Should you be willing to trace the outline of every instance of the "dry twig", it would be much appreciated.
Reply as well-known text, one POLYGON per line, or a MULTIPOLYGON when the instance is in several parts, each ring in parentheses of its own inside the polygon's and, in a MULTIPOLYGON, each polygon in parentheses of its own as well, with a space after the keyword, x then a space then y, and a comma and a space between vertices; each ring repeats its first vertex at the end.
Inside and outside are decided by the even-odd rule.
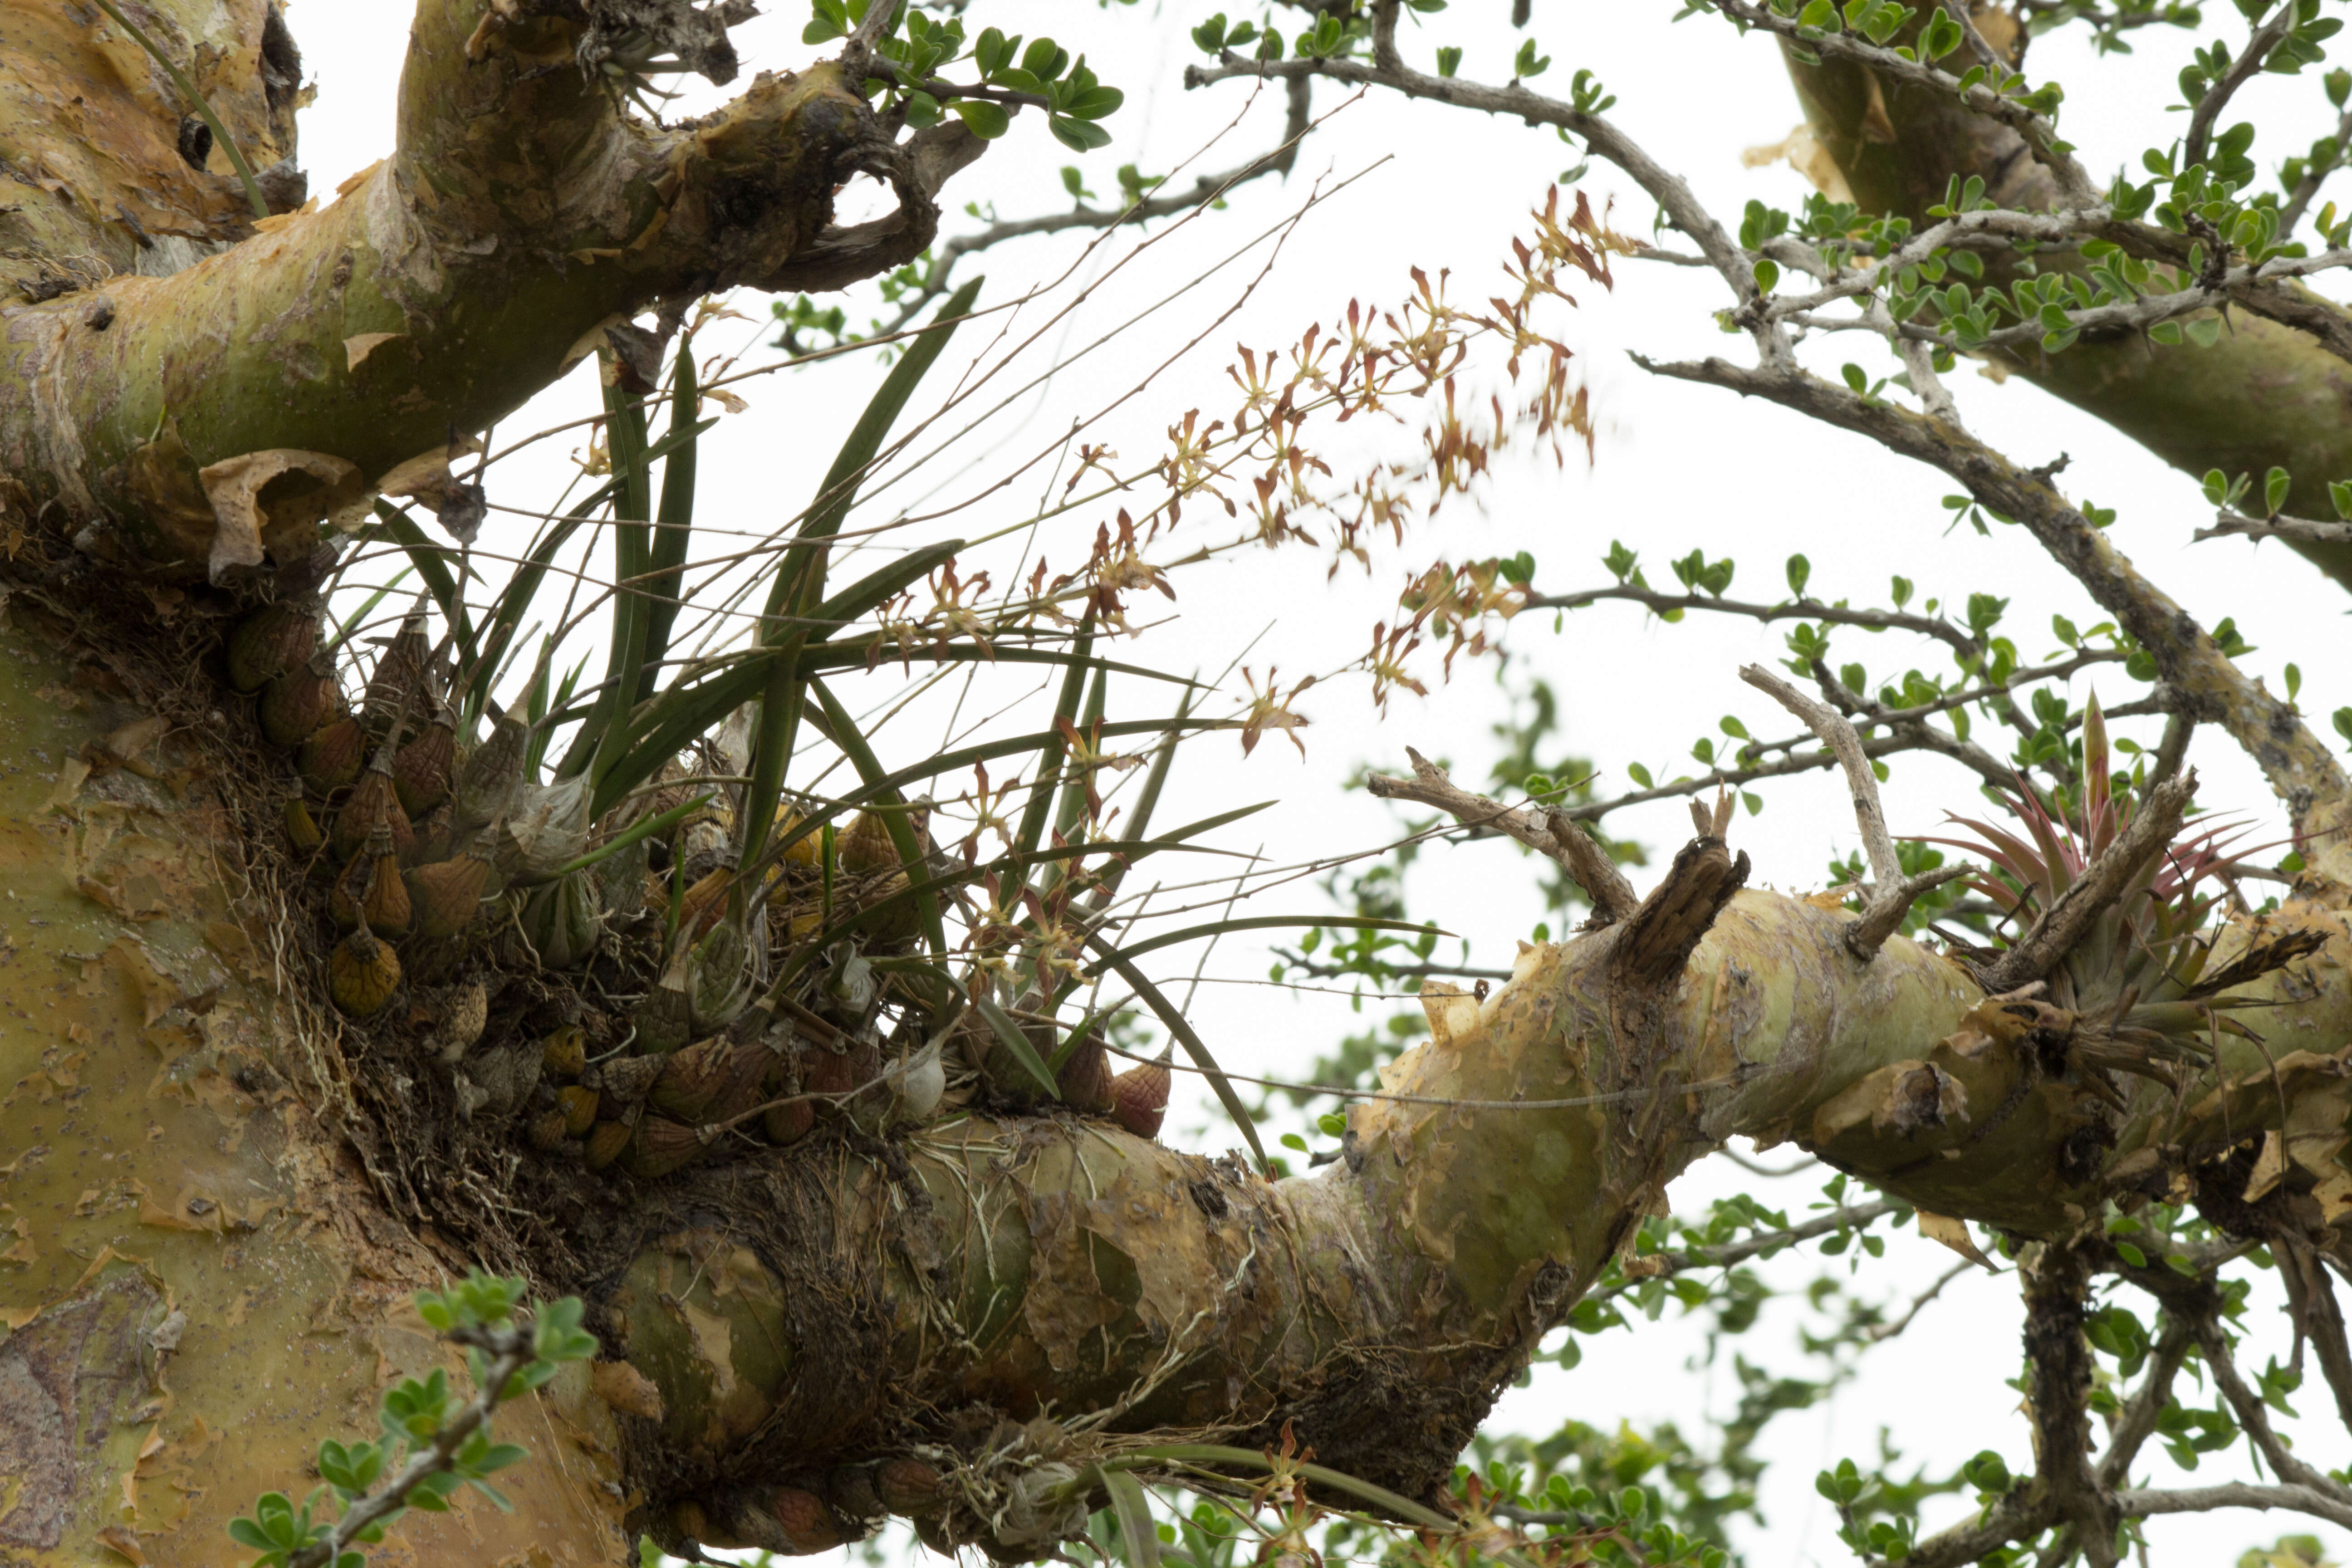
POLYGON ((1808 698, 1786 681, 1758 665, 1743 667, 1740 679, 1768 694, 1807 724, 1835 754, 1848 779, 1856 818, 1875 882, 1874 890, 1863 914, 1848 926, 1844 943, 1856 958, 1867 962, 1900 927, 1912 904, 1921 894, 1968 873, 1966 867, 1946 868, 1906 879, 1885 818, 1872 763, 1855 730, 1841 714, 1808 698))
POLYGON ((1375 774, 1365 785, 1376 798, 1406 800, 1439 807, 1469 827, 1497 830, 1556 861, 1593 903, 1595 924, 1603 925, 1630 917, 1641 901, 1605 850, 1556 811, 1538 814, 1536 808, 1510 806, 1453 784, 1445 770, 1410 747, 1406 750, 1416 776, 1410 780, 1375 774))

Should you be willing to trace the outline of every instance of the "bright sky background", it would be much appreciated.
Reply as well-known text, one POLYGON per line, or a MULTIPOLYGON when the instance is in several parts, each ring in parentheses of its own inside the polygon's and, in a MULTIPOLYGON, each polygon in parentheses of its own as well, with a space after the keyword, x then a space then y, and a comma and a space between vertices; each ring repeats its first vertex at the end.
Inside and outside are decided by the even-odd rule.
MULTIPOLYGON (((1667 560, 1696 547, 1739 560, 1735 596, 1780 597, 1783 557, 1807 552, 1817 596, 1883 599, 1892 573, 1951 603, 1978 589, 2011 597, 2007 630, 2027 660, 2051 651, 2050 615, 2102 619, 2020 530, 1947 532, 1946 480, 1790 415, 1644 374, 1625 357, 1744 353, 1707 319, 1725 300, 1709 274, 1621 263, 1614 296, 1588 286, 1558 325, 1578 354, 1603 428, 1591 468, 1509 467, 1473 509, 1328 581, 1313 552, 1236 554, 1178 574, 1180 624, 1117 656, 1214 672, 1237 658, 1292 679, 1354 659, 1411 565, 1530 550, 1547 592, 1597 584, 1612 538, 1639 550, 1662 585, 1667 560)), ((1161 429, 1191 407, 1229 414, 1234 344, 1284 345, 1354 299, 1396 301, 1411 265, 1452 268, 1469 300, 1497 288, 1509 238, 1574 154, 1549 132, 1373 98, 1343 110, 1304 149, 1289 182, 1252 184, 1221 214, 1131 265, 1042 350, 1079 346, 1295 209, 1316 184, 1356 183, 1306 217, 1237 314, 1110 421, 1111 442, 1131 461, 1156 453, 1161 429)), ((2189 542, 2207 514, 2193 486, 2118 436, 2014 380, 1998 387, 1962 368, 1951 381, 1975 431, 2029 464, 2070 454, 2069 494, 2117 509, 2120 544, 2208 625, 2231 614, 2259 648, 2250 667, 2271 679, 2297 658, 2308 713, 2352 702, 2352 667, 2337 656, 2344 597, 2276 546, 2189 542)), ((1773 1427, 1766 1527, 1742 1535, 1756 1568, 1851 1562, 1811 1483, 1817 1468, 1874 1451, 1882 1426, 1910 1458, 1939 1472, 1988 1446, 2028 1469, 2026 1426, 2015 1412, 2019 1310, 2011 1279, 1960 1279, 1835 1399, 1773 1427)), ((1728 221, 1750 197, 1794 206, 1804 188, 1787 168, 1744 169, 1740 150, 1784 137, 1799 113, 1772 47, 1662 0, 1602 5, 1538 0, 1535 29, 1555 89, 1589 66, 1620 96, 1613 116, 1728 221)), ((1309 692, 1307 760, 1274 736, 1248 761, 1223 736, 1186 747, 1160 821, 1166 826, 1269 796, 1280 802, 1223 841, 1285 862, 1378 844, 1398 819, 1344 783, 1364 763, 1402 772, 1405 745, 1454 759, 1465 782, 1483 780, 1503 701, 1487 666, 1465 663, 1425 700, 1402 695, 1378 723, 1360 677, 1309 692)), ((1511 629, 1509 653, 1562 693, 1570 748, 1595 760, 1610 790, 1633 761, 1670 775, 1727 711, 1762 735, 1792 726, 1734 675, 1740 663, 1780 657, 1780 634, 1738 622, 1664 626, 1613 607, 1573 617, 1561 636, 1539 615, 1511 629)), ((1181 90, 1187 30, 1212 5, 1114 7, 980 0, 972 25, 1053 32, 1129 94, 1110 149, 1082 161, 1087 184, 1109 197, 1119 162, 1160 173, 1226 128, 1248 89, 1181 90)), ((703 517, 761 531, 803 503, 879 371, 849 362, 749 383, 751 407, 703 443, 703 517)), ((407 6, 301 0, 289 17, 320 97, 302 117, 302 158, 321 195, 388 151, 407 6)), ((1685 1369, 1698 1339, 1672 1321, 1589 1344, 1583 1365, 1507 1396, 1496 1425, 1541 1434, 1570 1415, 1600 1425, 1675 1419, 1694 1437, 1737 1394, 1727 1369, 1685 1369)), ((1035 451, 1168 356, 1256 276, 1263 249, 1099 353, 1080 360, 964 448, 951 494, 1035 451)), ((1239 1071, 1295 1074, 1355 1021, 1343 996, 1266 988, 1264 948, 1234 939, 1212 956, 1192 1017, 1225 1063, 1239 1071)), ((2162 110, 2190 38, 2144 32, 2137 58, 2094 66, 2072 39, 2041 43, 2031 65, 2069 87, 2065 128, 2099 172, 2179 128, 2162 110)), ((1510 846, 1484 844, 1427 854, 1413 873, 1414 910, 1467 938, 1475 963, 1501 967, 1540 915, 1531 868, 1510 846)), ((1818 773, 1766 786, 1768 810, 1734 826, 1761 883, 1808 889, 1856 841, 1841 787, 1818 773)), ((1071 159, 1029 116, 947 193, 1016 216, 1067 205, 1056 171, 1071 159)), ((2157 1563, 2223 1563, 2290 1524, 2242 1513, 2152 1521, 2157 1563)), ((1969 778, 1934 760, 1903 759, 1885 794, 1897 833, 1934 832, 1942 812, 1979 805, 1969 778)), ((1498 3, 1462 5, 1406 46, 1424 61, 1434 39, 1465 45, 1464 76, 1500 80, 1517 44, 1498 3)), ((2194 751, 2208 803, 2248 814, 2270 839, 2282 825, 2257 774, 2210 731, 2194 751)), ((2325 106, 2314 83, 2263 79, 2243 101, 2278 105, 2254 156, 2273 163, 2316 133, 2325 106)), ((796 68, 821 53, 798 42, 806 10, 792 1, 737 34, 748 69, 796 68)), ((1743 1186, 1801 1210, 1826 1171, 1771 1185, 1714 1160, 1674 1190, 1684 1213, 1743 1186)), ((494 501, 537 508, 562 487, 576 432, 491 479, 494 501)), ((1079 243, 1051 239, 986 257, 987 302, 1071 266, 1079 243)), ((1950 1255, 1906 1234, 1874 1274, 1894 1299, 1941 1274, 1950 1255)), ((592 412, 594 388, 583 371, 506 423, 500 438, 592 412)), ((1932 650, 1842 633, 1837 652, 1888 675, 1944 665, 1932 650)), ((1669 855, 1688 828, 1678 801, 1611 817, 1612 829, 1669 855)), ((1272 142, 1281 106, 1272 92, 1196 167, 1223 168, 1272 142)), ((1794 1310, 1775 1306, 1742 1353, 1787 1363, 1794 1310)), ((1603 165, 1588 188, 1618 197, 1618 226, 1642 232, 1649 204, 1603 165)), ((1231 1132, 1181 1100, 1170 1138, 1222 1149, 1231 1132)), ((2332 1467, 2352 1460, 2352 1438, 2313 1421, 2307 1457, 2332 1467)), ((1098 515, 1044 542, 1058 571, 1077 563, 1098 515)), ((2257 1296, 2266 1354, 2287 1347, 2273 1293, 2257 1296)), ((1304 886, 1261 901, 1272 912, 1320 907, 1304 886)), ((485 541, 512 549, 526 523, 495 515, 485 541)), ((1165 712, 1169 699, 1125 709, 1114 687, 1113 718, 1165 712)), ((2328 1404, 2315 1370, 2301 1398, 2315 1412, 2328 1404)), ((1116 240, 1083 265, 1098 270, 1129 247, 1116 240)), ((2155 1484, 2179 1479, 2151 1447, 2155 1484)))

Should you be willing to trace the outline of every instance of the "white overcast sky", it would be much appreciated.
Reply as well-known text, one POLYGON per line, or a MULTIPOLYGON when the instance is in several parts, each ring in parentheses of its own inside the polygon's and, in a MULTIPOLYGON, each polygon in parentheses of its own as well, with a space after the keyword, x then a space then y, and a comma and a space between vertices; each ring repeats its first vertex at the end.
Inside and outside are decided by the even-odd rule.
MULTIPOLYGON (((1133 657, 1213 672, 1241 654, 1291 679, 1360 654, 1409 564, 1529 550, 1546 591, 1595 584, 1612 538, 1641 551, 1655 583, 1692 547, 1739 560, 1735 595, 1777 598, 1786 555, 1808 553, 1817 595, 1882 598, 1892 573, 1950 601, 1979 589, 2011 598, 2007 629, 2029 660, 2051 651, 2050 615, 2101 619, 2019 530, 1948 531, 1947 480, 1790 415, 1645 374, 1626 358, 1743 352, 1707 320, 1723 298, 1706 275, 1621 264, 1613 296, 1589 286, 1559 326, 1579 355, 1602 429, 1591 467, 1507 468, 1486 501, 1329 582, 1311 552, 1237 554, 1179 574, 1181 621, 1133 657)), ((1303 221, 1239 313, 1112 422, 1113 443, 1133 461, 1188 407, 1228 413, 1233 344, 1284 345, 1354 299, 1395 301, 1411 266, 1454 269, 1466 300, 1486 295, 1528 208, 1576 155, 1549 132, 1373 99, 1345 108, 1302 152, 1293 176, 1238 192, 1229 211, 1124 270, 1047 349, 1080 345, 1297 206, 1313 184, 1360 177, 1303 221)), ((2336 656, 2345 597, 2276 548, 2189 542, 2205 514, 2194 487, 2120 437, 2015 380, 1997 386, 1962 369, 1952 380, 1974 430, 2027 463, 2070 455, 2069 494, 2118 510, 2114 535, 2142 566, 2207 624, 2234 615, 2275 689, 2284 662, 2300 661, 2306 712, 2352 702, 2352 667, 2336 656)), ((1963 1278, 1832 1402, 1774 1426, 1765 1528, 1742 1534, 1757 1566, 1850 1562, 1811 1485, 1816 1468, 1874 1452, 1881 1426, 1910 1458, 1942 1472, 1983 1447, 2030 1464, 2016 1394, 2018 1306, 2010 1279, 1963 1278)), ((1787 168, 1743 168, 1740 150, 1784 137, 1799 112, 1771 47, 1701 16, 1670 26, 1674 0, 1537 0, 1534 34, 1553 63, 1544 87, 1590 67, 1620 98, 1612 116, 1728 220, 1752 197, 1794 206, 1805 188, 1787 168)), ((1398 770, 1408 743, 1483 778, 1502 700, 1485 665, 1375 718, 1360 680, 1308 693, 1307 759, 1273 737, 1246 763, 1229 739, 1188 747, 1160 822, 1182 823, 1248 800, 1280 800, 1226 842, 1285 862, 1380 843, 1396 819, 1343 783, 1363 763, 1398 770)), ((1759 733, 1790 727, 1734 676, 1740 663, 1780 656, 1780 634, 1744 624, 1660 626, 1613 609, 1513 628, 1510 653, 1561 692, 1570 745, 1620 786, 1628 763, 1681 772, 1691 742, 1730 711, 1759 733)), ((1224 130, 1244 100, 1240 86, 1187 94, 1179 79, 1207 3, 1122 6, 979 0, 974 22, 1058 37, 1129 94, 1112 148, 1082 161, 1088 184, 1109 195, 1119 162, 1159 173, 1224 130)), ((704 447, 702 517, 760 531, 803 503, 878 371, 853 363, 761 378, 704 447)), ((302 158, 320 194, 388 151, 406 7, 300 0, 289 16, 320 95, 301 118, 302 158)), ((1590 1345, 1583 1366, 1509 1395, 1497 1423, 1539 1434, 1570 1415, 1601 1426, 1673 1419, 1694 1436, 1737 1394, 1727 1368, 1685 1370, 1697 1338, 1671 1321, 1590 1345)), ((1264 947, 1235 939, 1212 955, 1192 1017, 1228 1067, 1295 1073, 1355 1020, 1344 997, 1265 988, 1264 947)), ((2134 60, 2095 65, 2071 39, 2038 45, 2032 65, 2069 86, 2065 126, 2095 171, 2116 168, 2179 127, 2163 110, 2190 38, 2146 33, 2134 60)), ((1256 272, 1261 251, 1101 352, 1070 365, 963 456, 979 466, 1037 447, 1181 345, 1256 272)), ((1540 914, 1529 868, 1511 847, 1488 843, 1428 854, 1413 873, 1414 910, 1468 939, 1474 962, 1501 967, 1540 914)), ((1840 787, 1817 774, 1767 787, 1768 810, 1734 828, 1761 883, 1809 889, 1856 840, 1840 787)), ((1073 159, 1028 121, 948 191, 1015 216, 1066 205, 1056 171, 1073 159)), ((2153 1522, 2157 1563, 2224 1563, 2289 1522, 2242 1513, 2153 1522)), ((1500 79, 1517 46, 1498 0, 1436 18, 1407 47, 1461 43, 1465 76, 1500 79)), ((1897 832, 1933 832, 1943 812, 1979 804, 1967 778, 1933 762, 1904 760, 1886 794, 1897 832)), ((2273 838, 2281 822, 2258 776, 2210 734, 2195 750, 2207 802, 2248 814, 2273 838)), ((2315 85, 2263 80, 2247 100, 2280 106, 2254 154, 2273 162, 2316 133, 2324 108, 2315 85)), ((738 32, 748 69, 797 68, 820 53, 798 42, 805 6, 793 2, 738 32)), ((988 256, 985 303, 1071 266, 1077 245, 1053 239, 988 256)), ((1717 1160, 1675 1189, 1680 1209, 1746 1186, 1801 1210, 1822 1174, 1768 1185, 1717 1160)), ((561 486, 567 436, 540 466, 494 471, 492 500, 536 507, 561 486)), ((1943 1271, 1949 1255, 1908 1235, 1891 1244, 1883 1289, 1901 1296, 1943 1271)), ((1836 647, 1879 675, 1944 665, 1933 650, 1845 634, 1836 647)), ((578 374, 506 424, 505 436, 589 413, 593 386, 578 374)), ((1669 853, 1687 830, 1683 806, 1670 803, 1611 818, 1613 830, 1669 853)), ((1216 168, 1272 140, 1280 110, 1270 95, 1199 166, 1216 168)), ((1794 1309, 1775 1307, 1742 1352, 1786 1365, 1794 1309)), ((1617 198, 1620 227, 1644 229, 1649 204, 1604 165, 1588 188, 1617 198)), ((2323 1464, 2352 1460, 2352 1441, 2317 1423, 2304 1441, 2323 1464)), ((1171 1133, 1222 1148, 1229 1133, 1181 1105, 1171 1133)), ((1045 544, 1057 569, 1076 563, 1097 517, 1045 544)), ((2266 1351, 2286 1352, 2270 1295, 2257 1297, 2266 1351)), ((1317 907, 1304 886, 1261 901, 1270 913, 1317 907)), ((2315 1373, 2305 1408, 2327 1404, 2315 1373)))

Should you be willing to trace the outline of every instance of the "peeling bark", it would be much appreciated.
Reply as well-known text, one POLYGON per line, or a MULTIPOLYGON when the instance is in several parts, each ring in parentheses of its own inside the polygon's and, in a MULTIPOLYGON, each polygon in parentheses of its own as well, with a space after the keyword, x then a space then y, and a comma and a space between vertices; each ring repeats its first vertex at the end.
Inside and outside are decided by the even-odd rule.
MULTIPOLYGON (((300 1490, 319 1441, 366 1434, 381 1380, 459 1364, 415 1315, 408 1295, 468 1266, 465 1254, 429 1231, 417 1236, 384 1211, 340 1131, 353 1110, 332 1017, 278 966, 285 896, 238 861, 265 802, 227 797, 215 782, 223 755, 207 690, 163 689, 119 654, 70 656, 68 627, 16 595, 0 625, 0 721, 12 763, 0 777, 0 1561, 14 1565, 141 1560, 182 1568, 242 1568, 226 1522, 266 1489, 300 1490)), ((400 1542, 419 1561, 611 1563, 621 1556, 621 1432, 581 1366, 509 1424, 535 1462, 514 1472, 515 1515, 481 1506, 403 1521, 400 1542)))

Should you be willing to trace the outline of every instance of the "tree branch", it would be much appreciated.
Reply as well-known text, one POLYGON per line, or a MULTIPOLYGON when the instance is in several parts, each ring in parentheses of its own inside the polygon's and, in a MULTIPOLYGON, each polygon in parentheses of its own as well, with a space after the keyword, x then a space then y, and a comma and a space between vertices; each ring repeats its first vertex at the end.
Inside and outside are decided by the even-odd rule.
POLYGON ((1188 89, 1232 79, 1318 76, 1354 85, 1384 87, 1410 97, 1557 127, 1584 138, 1593 152, 1627 172, 1660 205, 1674 225, 1695 242, 1738 298, 1738 316, 1767 363, 1794 365, 1792 351, 1783 332, 1759 313, 1761 299, 1748 258, 1681 180, 1602 117, 1534 92, 1517 82, 1500 88, 1424 74, 1403 65, 1390 46, 1389 63, 1368 66, 1353 60, 1313 58, 1275 61, 1250 61, 1227 49, 1214 67, 1189 66, 1184 78, 1188 89))
POLYGON ((2067 205, 2087 206, 2099 201, 2098 188, 2070 153, 2060 151, 2057 131, 2048 119, 1982 80, 1961 89, 1960 78, 1854 35, 1840 31, 1800 36, 1796 19, 1748 0, 1718 0, 1721 12, 1748 26, 1777 36, 1785 43, 1819 56, 1867 68, 1887 80, 1930 92, 2012 132, 2055 181, 2067 205))
POLYGON ((2278 515, 2258 520, 2225 507, 2217 511, 2215 525, 2197 530, 2192 538, 2196 542, 2218 537, 2241 536, 2254 538, 2273 538, 2335 545, 2352 545, 2352 523, 2341 521, 2321 521, 2278 515))
POLYGON ((1843 1205, 1791 1226, 1763 1233, 1733 1243, 1650 1253, 1634 1259, 1626 1282, 1589 1298, 1601 1302, 1638 1287, 1643 1280, 1702 1268, 1727 1268, 1758 1256, 1768 1255, 1811 1239, 1845 1230, 1864 1228, 1879 1218, 1906 1210, 1911 1206, 1895 1200, 1882 1199, 1868 1204, 1843 1205))
POLYGON ((2097 1485, 2111 1491, 2126 1479, 2131 1464, 2170 1402, 2170 1389, 2194 1338, 2190 1326, 2181 1314, 2167 1311, 2163 1319, 2143 1380, 2115 1422, 2096 1471, 2097 1485))
POLYGON ((2263 1486, 2247 1483, 2225 1483, 2208 1487, 2161 1490, 2119 1489, 2113 1496, 2121 1515, 2134 1518, 2235 1508, 2262 1510, 2284 1509, 2312 1515, 2343 1526, 2352 1527, 2352 1505, 2305 1486, 2263 1486))
POLYGON ((412 1454, 398 1475, 380 1489, 354 1502, 340 1518, 328 1539, 292 1553, 286 1568, 324 1568, 370 1525, 402 1511, 414 1490, 430 1477, 450 1468, 450 1461, 500 1405, 507 1383, 534 1358, 534 1331, 526 1324, 475 1331, 472 1338, 453 1334, 463 1342, 477 1343, 486 1352, 487 1371, 476 1395, 455 1418, 438 1428, 429 1443, 412 1454))
POLYGON ((2200 1349, 2216 1383, 2243 1428, 2276 1476, 2286 1482, 2333 1500, 2336 1506, 2352 1510, 2352 1489, 2294 1457, 2272 1428, 2263 1401, 2248 1388, 2237 1370, 2217 1316, 2210 1310, 2192 1326, 2200 1349))
POLYGON ((1097 230, 1142 224, 1188 212, 1224 198, 1236 187, 1268 175, 1286 175, 1295 168, 1297 149, 1317 123, 1312 117, 1311 78, 1298 74, 1286 82, 1286 119, 1279 145, 1228 170, 1196 177, 1189 194, 1168 194, 1162 187, 1119 208, 1094 208, 1080 203, 1068 211, 997 221, 976 232, 953 236, 934 247, 934 264, 919 285, 900 299, 898 310, 883 327, 885 332, 901 330, 934 300, 947 293, 957 261, 1019 238, 1076 230, 1097 230))
POLYGON ((2296 0, 2280 0, 2268 18, 2253 29, 2245 47, 2231 63, 2220 82, 2213 84, 2196 103, 2182 143, 2181 166, 2204 163, 2210 132, 2217 117, 2251 77, 2259 71, 2278 42, 2286 36, 2296 16, 2296 0))
POLYGON ((1767 693, 1806 723, 1832 750, 1847 777, 1853 807, 1876 886, 1864 914, 1847 930, 1846 948, 1866 963, 1900 927, 1913 902, 1924 893, 1968 873, 1967 867, 1946 868, 1906 878, 1886 826, 1873 767, 1857 733, 1842 715, 1805 697, 1787 682, 1761 667, 1750 665, 1739 670, 1743 681, 1767 693))
POLYGON ((1411 781, 1376 774, 1367 779, 1366 787, 1376 798, 1408 800, 1443 809, 1468 826, 1496 829, 1554 860, 1585 892, 1601 924, 1633 915, 1641 901, 1601 847, 1579 829, 1559 824, 1559 812, 1538 814, 1540 807, 1511 807, 1454 785, 1444 768, 1407 748, 1415 775, 1411 781))
MULTIPOLYGON (((2211 348, 2164 348, 2126 332, 2110 341, 2089 337, 2057 353, 2023 341, 2008 353, 2008 367, 2108 423, 2192 476, 2217 467, 2231 472, 2285 467, 2295 476, 2288 509, 2306 516, 2327 516, 2326 480, 2352 469, 2352 431, 2341 417, 2342 356, 2352 349, 2344 314, 2286 279, 2239 281, 2234 268, 2228 300, 2248 313, 2211 348)), ((1906 218, 1920 231, 1943 221, 1928 210, 1942 202, 1949 181, 1979 177, 1997 210, 2020 215, 2087 214, 2098 204, 2072 196, 2012 132, 1962 109, 1944 91, 1913 85, 1841 47, 1806 60, 1790 54, 1788 67, 1811 128, 1864 211, 1906 218)), ((2145 225, 2111 225, 2098 235, 2137 257, 2186 268, 2190 238, 2145 225)), ((2352 545, 2294 540, 2294 548, 2342 584, 2352 585, 2352 545)), ((2042 268, 2081 269, 2079 257, 2043 257, 2042 268)), ((2001 281, 2004 258, 1988 255, 1990 278, 2001 281)), ((2209 245, 2207 265, 2229 261, 2209 245)))
POLYGON ((2343 770, 2292 710, 2239 670, 2188 614, 2151 584, 2040 474, 2027 472, 1980 442, 1883 401, 1866 398, 1810 374, 1738 366, 1712 359, 1681 363, 1640 363, 1662 374, 1714 384, 1783 405, 1875 440, 1958 479, 1979 502, 2023 524, 2062 566, 2148 651, 2192 718, 2221 725, 2261 767, 2334 879, 2352 882, 2352 860, 2343 844, 2348 790, 2343 770))
POLYGON ((585 22, 546 16, 509 27, 480 0, 421 0, 401 87, 398 149, 333 206, 289 217, 197 269, 108 281, 100 316, 86 295, 68 295, 14 312, 0 383, 0 451, 65 532, 100 515, 132 520, 112 552, 223 569, 307 558, 321 517, 364 507, 377 476, 518 405, 593 346, 602 330, 657 301, 740 285, 769 289, 829 288, 900 264, 932 238, 938 186, 982 146, 958 125, 892 142, 840 67, 822 63, 789 79, 763 76, 735 101, 688 127, 656 127, 619 115, 610 96, 570 63, 585 22), (288 454, 315 481, 299 499, 215 507, 203 474, 211 465, 257 453, 288 454), (889 216, 848 229, 831 224, 835 189, 858 171, 889 183, 899 204, 889 216))

